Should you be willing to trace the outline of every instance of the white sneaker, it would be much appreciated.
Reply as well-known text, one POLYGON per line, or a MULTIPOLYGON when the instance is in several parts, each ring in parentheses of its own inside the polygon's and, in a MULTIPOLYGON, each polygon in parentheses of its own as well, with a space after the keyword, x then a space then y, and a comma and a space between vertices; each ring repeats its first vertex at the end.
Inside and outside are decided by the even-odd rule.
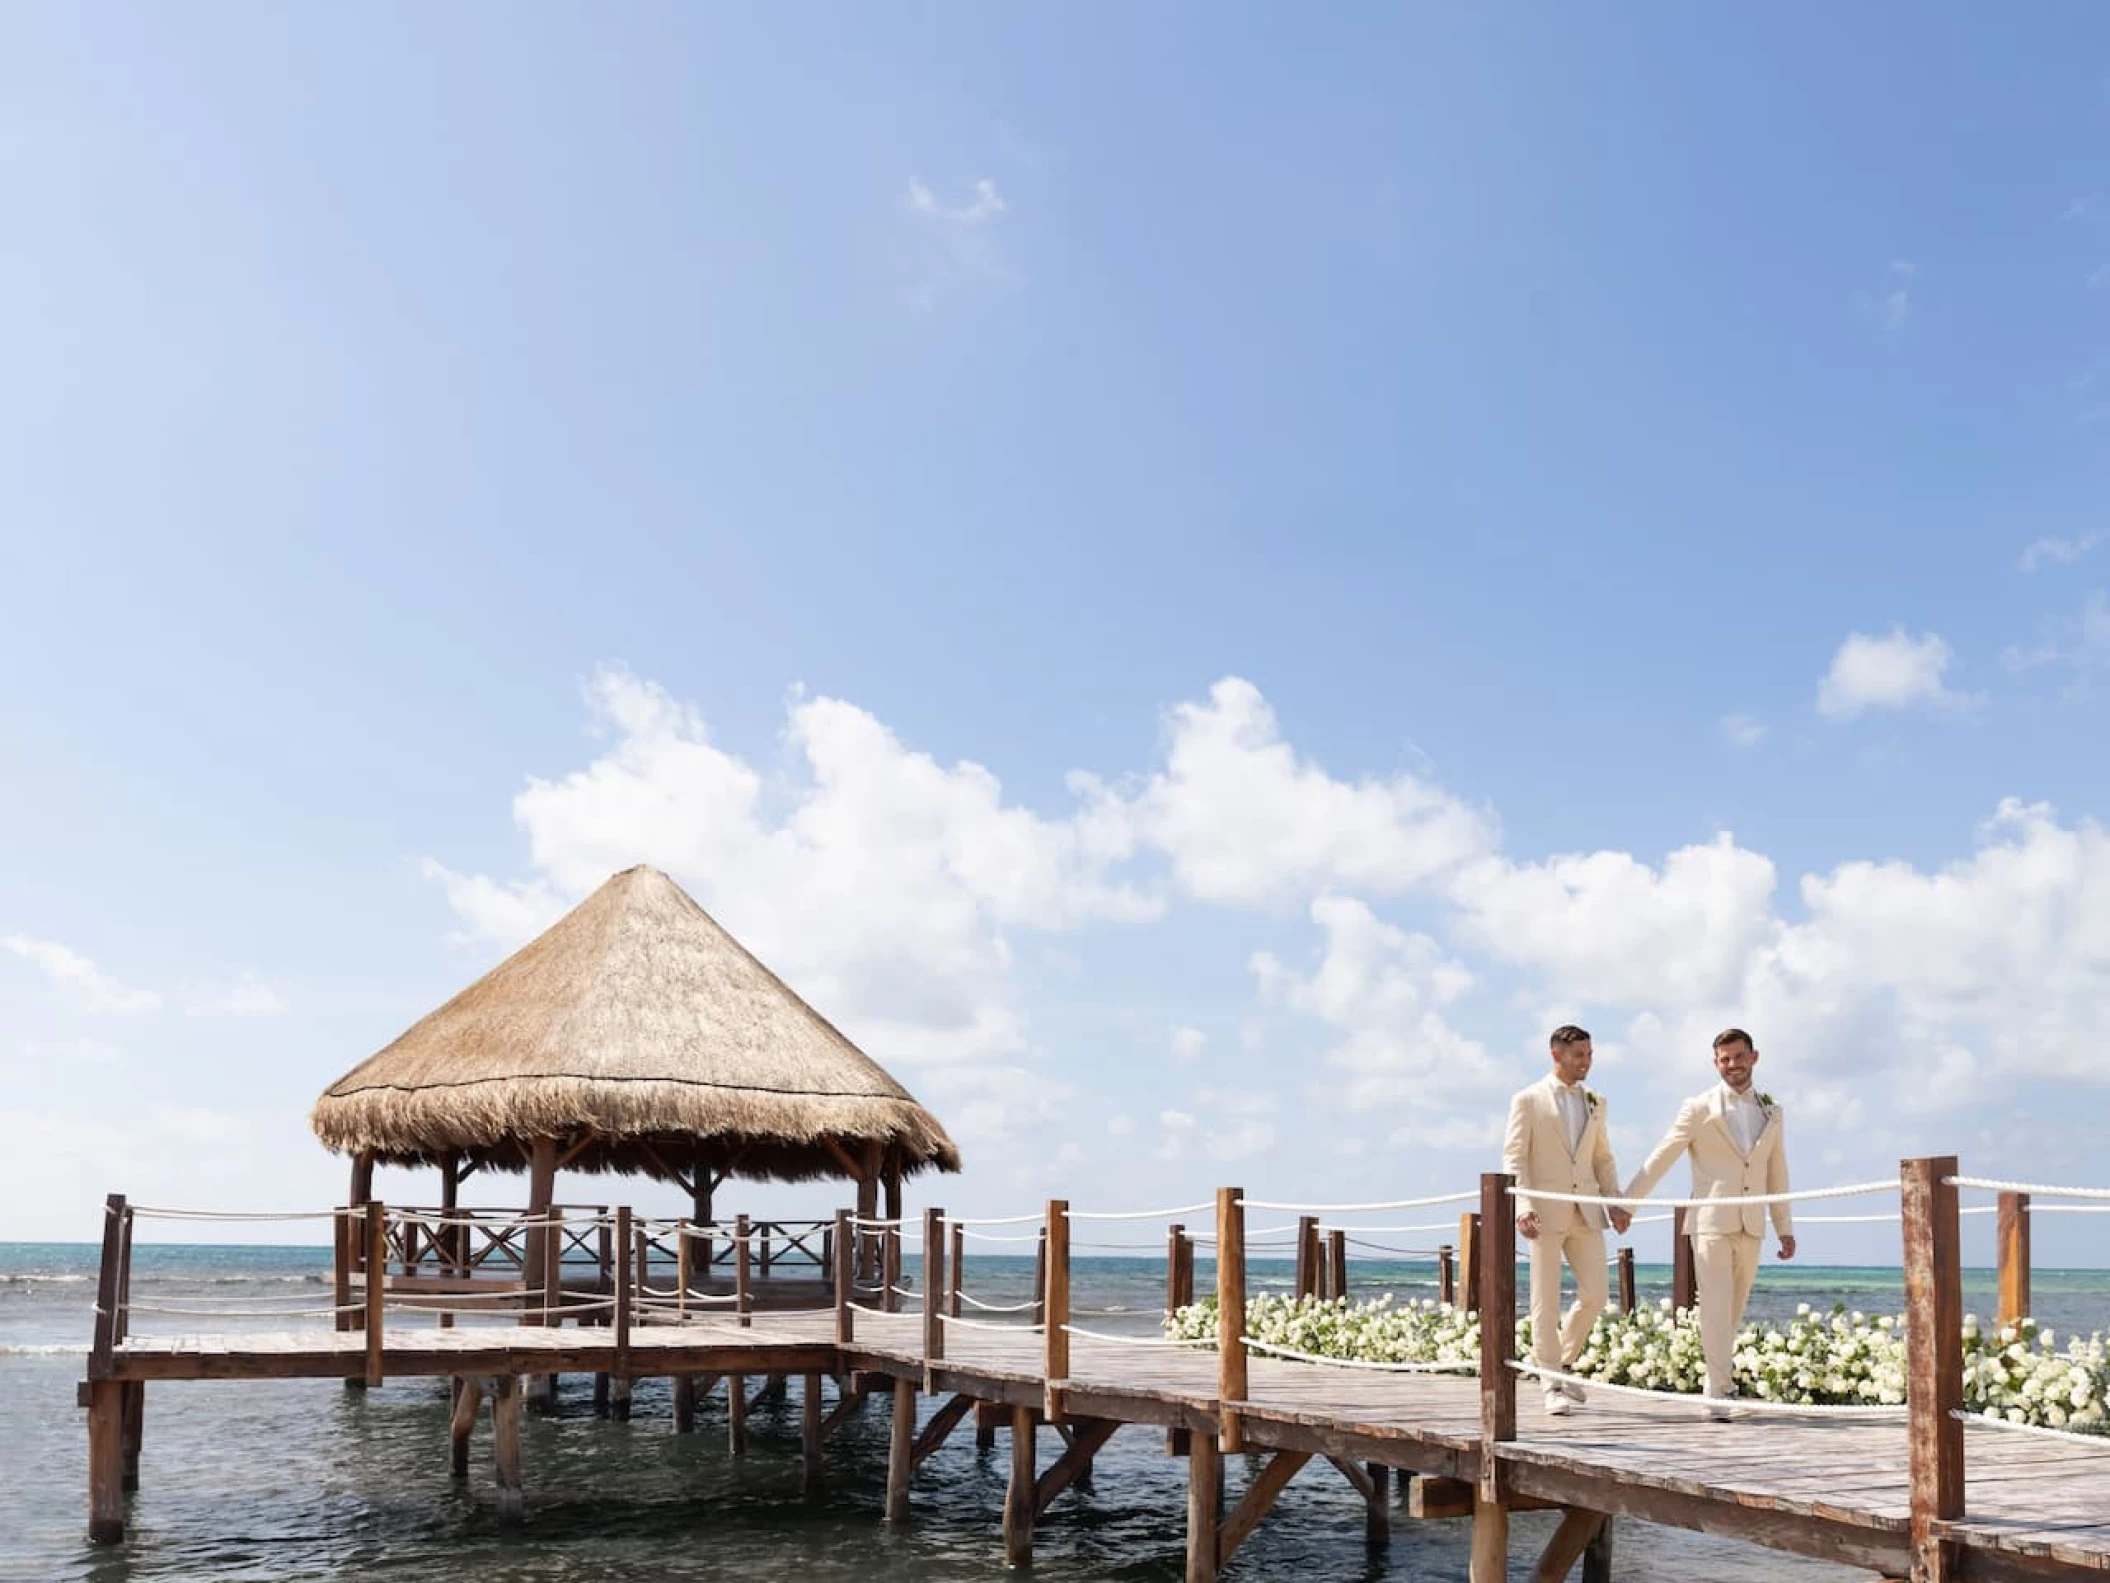
POLYGON ((1708 1402, 1705 1406, 1706 1417, 1712 1422, 1730 1422, 1736 1415, 1733 1404, 1735 1393, 1731 1392, 1727 1398, 1708 1402))
POLYGON ((1581 1383, 1573 1381, 1563 1381, 1560 1385, 1561 1390, 1568 1400, 1577 1405, 1581 1405, 1587 1402, 1587 1391, 1581 1383))
POLYGON ((1544 1401, 1544 1410, 1548 1416, 1565 1416, 1571 1414, 1572 1408, 1570 1399, 1566 1392, 1556 1386, 1546 1390, 1544 1401))

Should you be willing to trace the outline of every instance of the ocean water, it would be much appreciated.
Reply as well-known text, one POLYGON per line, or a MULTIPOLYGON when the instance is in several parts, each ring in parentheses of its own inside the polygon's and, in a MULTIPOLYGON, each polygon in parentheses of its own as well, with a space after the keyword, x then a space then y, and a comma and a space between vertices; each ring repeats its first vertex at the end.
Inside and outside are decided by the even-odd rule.
MULTIPOLYGON (((148 1580, 425 1579, 455 1570, 486 1583, 609 1583, 772 1576, 817 1583, 1004 1578, 999 1526, 1008 1451, 975 1452, 970 1424, 917 1471, 913 1522, 897 1530, 881 1523, 888 1412, 875 1400, 828 1444, 826 1496, 801 1497, 798 1386, 750 1418, 748 1455, 727 1455, 722 1395, 701 1407, 695 1434, 674 1435, 666 1382, 640 1382, 629 1423, 594 1418, 589 1382, 567 1379, 557 1415, 524 1423, 525 1523, 505 1528, 495 1518, 486 1426, 479 1427, 467 1484, 449 1480, 445 1384, 412 1380, 357 1394, 332 1381, 158 1383, 147 1391, 141 1492, 132 1500, 128 1544, 106 1550, 85 1544, 85 1427, 74 1397, 91 1331, 97 1249, 83 1245, 0 1244, 0 1579, 39 1583, 144 1583, 148 1580)), ((1161 1430, 1121 1430, 1098 1457, 1093 1489, 1064 1495, 1036 1533, 1035 1575, 1085 1583, 1156 1583, 1183 1575, 1185 1463, 1164 1455, 1161 1430)), ((1396 1521, 1387 1551, 1365 1551, 1361 1500, 1327 1467, 1302 1472, 1235 1560, 1232 1576, 1418 1582, 1465 1576, 1466 1524, 1396 1521)), ((330 1301, 326 1248, 140 1247, 131 1290, 135 1309, 310 1306, 330 1301)), ((1617 1535, 1620 1578, 1840 1581, 1860 1574, 1691 1534, 1624 1522, 1617 1535)), ((1899 1271, 1804 1266, 1764 1271, 1752 1313, 1780 1317, 1802 1302, 1896 1313, 1903 1302, 1899 1271)), ((1096 1326, 1147 1328, 1163 1297, 1161 1258, 1078 1258, 1074 1300, 1096 1326)), ((2033 1287, 2040 1321, 2082 1332, 2110 1323, 2110 1271, 2036 1271, 2033 1287)), ((1352 1264, 1354 1295, 1434 1296, 1433 1268, 1408 1262, 1352 1264)), ((970 1254, 969 1289, 993 1304, 1024 1299, 1032 1261, 970 1254)), ((287 1321, 138 1314, 134 1332, 286 1327, 287 1321)), ((1513 1522, 1513 1576, 1524 1579, 1552 1518, 1526 1513, 1513 1522)), ((1965 1306, 1991 1313, 1991 1275, 1973 1272, 1965 1306)), ((1256 1289, 1287 1288, 1289 1266, 1255 1262, 1256 1289)), ((1667 1294, 1668 1269, 1642 1267, 1642 1300, 1667 1294)), ((1232 1500, 1258 1464, 1231 1458, 1227 1492, 1232 1500)))

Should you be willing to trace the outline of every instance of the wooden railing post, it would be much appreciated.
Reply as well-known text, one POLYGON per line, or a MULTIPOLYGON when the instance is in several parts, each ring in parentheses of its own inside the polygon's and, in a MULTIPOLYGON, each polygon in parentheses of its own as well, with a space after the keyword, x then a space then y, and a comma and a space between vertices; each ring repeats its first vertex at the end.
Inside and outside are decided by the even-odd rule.
POLYGON ((945 1349, 944 1306, 941 1296, 946 1290, 945 1219, 943 1209, 927 1206, 924 1215, 922 1269, 924 1301, 924 1353, 926 1364, 943 1359, 945 1349))
POLYGON ((366 1332, 365 1382, 369 1389, 383 1384, 383 1321, 387 1275, 386 1219, 384 1203, 370 1199, 366 1206, 365 1328, 366 1332))
POLYGON ((2027 1193, 2001 1192, 1998 1196, 1997 1224, 1998 1294, 1998 1322, 2004 1325, 2019 1322, 2031 1317, 2031 1216, 2030 1197, 2027 1193))
POLYGON ((1300 1300, 1313 1295, 1317 1291, 1315 1270, 1318 1241, 1316 1216, 1306 1215, 1297 1217, 1295 1239, 1294 1295, 1300 1300))
POLYGON ((1914 1583, 1952 1583, 1961 1576, 1959 1547, 1937 1535, 1935 1523, 1962 1517, 1965 1503, 1964 1425, 1953 1414, 1962 1407, 1962 1306, 1958 1193, 1950 1182, 1959 1167, 1955 1156, 1908 1159, 1901 1163, 1903 1253, 1906 1297, 1907 1395, 1914 1583))
POLYGON ((1691 1310, 1696 1305, 1696 1268, 1692 1239, 1688 1233, 1689 1208, 1681 1205, 1674 1209, 1672 1241, 1672 1305, 1675 1310, 1691 1310))
POLYGON ((633 1318, 634 1279, 642 1274, 642 1247, 632 1245, 632 1213, 628 1205, 617 1207, 614 1234, 616 1264, 613 1272, 615 1371, 620 1374, 627 1370, 633 1318))
POLYGON ((1347 1294, 1347 1262, 1345 1229, 1335 1228, 1328 1233, 1328 1279, 1322 1295, 1330 1299, 1344 1298, 1347 1294))
POLYGON ((854 1283, 855 1245, 851 1224, 852 1216, 850 1210, 837 1210, 833 1242, 836 1321, 836 1344, 840 1347, 848 1347, 854 1339, 854 1315, 850 1300, 854 1283))
POLYGON ((90 1381, 111 1379, 114 1371, 114 1350, 119 1337, 120 1294, 123 1283, 123 1262, 126 1239, 126 1224, 131 1214, 124 1194, 109 1194, 106 1199, 106 1219, 104 1225, 92 1348, 87 1371, 90 1381))
POLYGON ((691 1223, 686 1217, 676 1222, 676 1309, 678 1319, 685 1324, 688 1316, 688 1303, 691 1280, 691 1223))
POLYGON ((1067 1200, 1053 1199, 1047 1200, 1044 1236, 1046 1281, 1043 1326, 1045 1415, 1052 1421, 1060 1421, 1059 1385, 1067 1380, 1070 1370, 1070 1226, 1067 1200))
POLYGON ((1458 1250, 1459 1260, 1458 1282, 1460 1297, 1466 1312, 1478 1313, 1480 1301, 1479 1270, 1480 1266, 1481 1220, 1477 1213, 1469 1212, 1461 1215, 1458 1250))
POLYGON ((1623 1246, 1618 1250, 1617 1264, 1619 1312, 1631 1316, 1637 1308, 1637 1293, 1634 1249, 1630 1246, 1623 1246))
POLYGON ((1516 1437, 1516 1372, 1510 1366, 1515 1353, 1516 1267, 1515 1201, 1511 1193, 1514 1178, 1504 1173, 1486 1173, 1481 1176, 1481 1246, 1478 1253, 1480 1288, 1480 1371, 1482 1438, 1479 1490, 1481 1499, 1493 1505, 1503 1499, 1498 1447, 1516 1437))
POLYGON ((1031 1322, 1036 1328, 1044 1325, 1046 1317, 1047 1243, 1045 1223, 1038 1232, 1036 1243, 1035 1266, 1033 1281, 1033 1307, 1031 1311, 1031 1322))
POLYGON ((1217 1190, 1217 1276, 1219 1377, 1218 1381, 1219 1449, 1230 1454, 1243 1450, 1242 1423, 1230 1404, 1246 1399, 1249 1386, 1245 1342, 1245 1220, 1242 1188, 1228 1187, 1217 1190))
POLYGON ((335 1312, 334 1327, 339 1332, 349 1331, 357 1327, 359 1316, 351 1311, 351 1274, 354 1234, 351 1209, 347 1207, 338 1210, 333 1216, 333 1284, 335 1312))
POLYGON ((1456 1301, 1455 1249, 1452 1244, 1443 1244, 1438 1250, 1439 1301, 1446 1306, 1454 1306, 1456 1301))
POLYGON ((897 1220, 885 1226, 882 1232, 882 1256, 881 1269, 883 1288, 881 1307, 889 1314, 900 1311, 899 1297, 901 1270, 901 1228, 897 1220))
POLYGON ((962 1311, 962 1289, 964 1282, 964 1250, 965 1233, 963 1224, 955 1222, 950 1227, 950 1255, 947 1263, 948 1287, 946 1310, 950 1317, 959 1318, 962 1311))
POLYGON ((750 1221, 745 1213, 736 1216, 735 1230, 736 1250, 735 1285, 736 1307, 741 1328, 751 1327, 751 1310, 752 1304, 750 1254, 750 1221))

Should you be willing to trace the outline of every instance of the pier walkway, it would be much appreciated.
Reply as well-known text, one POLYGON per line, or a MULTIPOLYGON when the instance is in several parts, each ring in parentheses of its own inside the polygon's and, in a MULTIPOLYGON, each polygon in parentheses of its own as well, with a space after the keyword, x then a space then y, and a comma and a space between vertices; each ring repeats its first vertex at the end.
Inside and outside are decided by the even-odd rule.
MULTIPOLYGON (((1993 1429, 1958 1416, 1955 1359, 1916 1337, 1961 1315, 1956 1278, 1954 1160, 1906 1162, 1904 1210, 1913 1329, 1911 1410, 1777 1410, 1714 1423, 1687 1398, 1597 1391, 1579 1414, 1545 1417, 1514 1370, 1515 1247, 1509 1179, 1483 1179, 1476 1253, 1482 1346, 1480 1373, 1391 1372, 1269 1357, 1244 1346, 1244 1198, 1233 1188, 1217 1195, 1218 1306, 1229 1319, 1222 1349, 1101 1333, 1069 1323, 1068 1205, 1051 1203, 1034 1312, 999 1321, 965 1317, 958 1302, 958 1231, 935 1209, 924 1218, 923 1313, 866 1304, 851 1263, 860 1233, 851 1216, 838 1217, 832 1310, 667 1312, 620 1258, 603 1316, 582 1325, 380 1323, 388 1299, 382 1282, 355 1298, 367 1328, 127 1337, 123 1320, 129 1217, 106 1245, 101 1322, 82 1397, 90 1412, 92 1536, 121 1538, 124 1489, 136 1485, 144 1384, 169 1380, 313 1377, 372 1383, 418 1376, 456 1379, 455 1472, 465 1472, 469 1432, 490 1398, 500 1505, 517 1510, 522 1494, 517 1421, 524 1380, 571 1372, 612 1380, 674 1379, 677 1421, 697 1390, 723 1380, 739 1417, 749 1408, 748 1381, 769 1390, 800 1376, 808 1479, 818 1481, 821 1444, 864 1399, 892 1398, 887 1518, 906 1519, 916 1466, 963 1424, 1011 1438, 1011 1480, 1002 1521, 1006 1558, 1029 1562, 1034 1524, 1121 1426, 1152 1426, 1189 1465, 1186 1578, 1214 1580, 1290 1479, 1315 1462, 1329 1465, 1363 1492, 1375 1538, 1401 1503, 1410 1517, 1472 1521, 1475 1581, 1506 1576, 1509 1511, 1564 1509, 1533 1579, 1562 1579, 1594 1544, 1585 1575, 1609 1576, 1609 1517, 1670 1524, 1864 1568, 1884 1578, 2041 1580, 2110 1574, 2110 1439, 1993 1429), (1244 1452, 1260 1459, 1236 1507, 1225 1509, 1223 1457, 1244 1452), (920 1397, 943 1400, 916 1433, 920 1397)), ((1176 1254, 1167 1293, 1180 1295, 1176 1254)))

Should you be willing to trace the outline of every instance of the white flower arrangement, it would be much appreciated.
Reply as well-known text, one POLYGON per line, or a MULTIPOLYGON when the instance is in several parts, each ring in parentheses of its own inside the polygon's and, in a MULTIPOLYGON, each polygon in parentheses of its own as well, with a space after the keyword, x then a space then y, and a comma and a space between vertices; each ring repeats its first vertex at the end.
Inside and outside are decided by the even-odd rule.
MULTIPOLYGON (((1903 1321, 1842 1308, 1819 1316, 1805 1303, 1787 1325, 1747 1324, 1738 1335, 1733 1364, 1738 1392, 1760 1400, 1803 1405, 1900 1405, 1907 1396, 1903 1321)), ((2027 1320, 1989 1330, 1967 1315, 1962 1333, 1965 1404, 1970 1410, 2022 1424, 2110 1435, 2110 1351, 2100 1333, 2057 1349, 2055 1335, 2027 1320)), ((1247 1300, 1246 1331, 1256 1340, 1317 1356, 1372 1362, 1478 1364, 1478 1315, 1425 1299, 1396 1303, 1390 1294, 1362 1302, 1258 1294, 1247 1300)), ((1667 1300, 1627 1316, 1609 1310, 1599 1318, 1571 1370, 1581 1377, 1668 1393, 1699 1394, 1704 1389, 1705 1365, 1696 1313, 1674 1310, 1667 1300)), ((1211 1296, 1168 1317, 1164 1329, 1179 1340, 1214 1340, 1218 1331, 1215 1300, 1211 1296)), ((1530 1321, 1518 1321, 1518 1352, 1529 1356, 1530 1321)))

